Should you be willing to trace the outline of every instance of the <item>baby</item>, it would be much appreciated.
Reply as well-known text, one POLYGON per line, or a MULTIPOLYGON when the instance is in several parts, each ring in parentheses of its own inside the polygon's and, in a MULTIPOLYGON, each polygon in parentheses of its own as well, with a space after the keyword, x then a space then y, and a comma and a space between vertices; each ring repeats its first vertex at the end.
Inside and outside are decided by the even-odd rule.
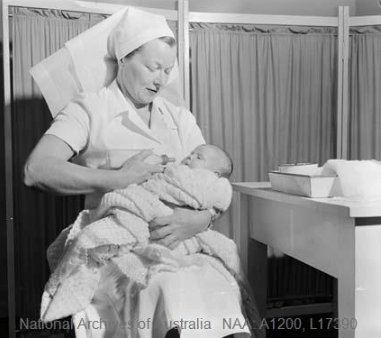
POLYGON ((219 177, 230 178, 233 170, 233 163, 230 157, 227 152, 216 146, 208 144, 197 146, 185 159, 183 159, 181 163, 193 169, 198 168, 209 170, 215 173, 219 177))

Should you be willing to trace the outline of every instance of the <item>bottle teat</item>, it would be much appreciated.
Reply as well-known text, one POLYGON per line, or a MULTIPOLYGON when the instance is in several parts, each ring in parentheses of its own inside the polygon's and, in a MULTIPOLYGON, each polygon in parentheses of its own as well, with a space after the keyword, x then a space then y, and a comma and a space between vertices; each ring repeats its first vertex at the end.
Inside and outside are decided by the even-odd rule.
POLYGON ((162 155, 158 155, 154 154, 152 155, 151 155, 147 158, 145 160, 146 163, 157 165, 166 165, 169 163, 174 162, 177 160, 173 157, 170 157, 164 154, 162 155))
POLYGON ((162 156, 161 154, 162 162, 161 164, 163 165, 167 165, 167 164, 172 162, 172 163, 176 161, 177 160, 173 157, 168 157, 167 155, 163 154, 162 156))

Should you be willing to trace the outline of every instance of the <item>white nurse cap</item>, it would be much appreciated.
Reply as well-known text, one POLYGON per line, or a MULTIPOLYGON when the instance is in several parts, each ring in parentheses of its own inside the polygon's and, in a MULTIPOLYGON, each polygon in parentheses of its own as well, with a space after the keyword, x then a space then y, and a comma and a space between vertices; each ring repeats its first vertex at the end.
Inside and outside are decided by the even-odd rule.
MULTIPOLYGON (((131 7, 126 7, 79 35, 64 44, 66 46, 34 66, 30 72, 41 91, 53 116, 61 110, 78 94, 84 91, 97 93, 102 87, 108 86, 115 79, 118 67, 117 62, 121 58, 142 45, 154 39, 165 36, 175 37, 174 36, 164 17, 131 7)), ((181 88, 177 64, 172 71, 166 86, 160 94, 176 104, 182 104, 181 88)))
POLYGON ((130 7, 126 11, 123 17, 111 33, 109 38, 108 45, 109 52, 115 56, 117 60, 119 60, 141 46, 150 41, 158 38, 168 36, 174 38, 173 32, 169 27, 164 17, 159 15, 143 11, 130 7))

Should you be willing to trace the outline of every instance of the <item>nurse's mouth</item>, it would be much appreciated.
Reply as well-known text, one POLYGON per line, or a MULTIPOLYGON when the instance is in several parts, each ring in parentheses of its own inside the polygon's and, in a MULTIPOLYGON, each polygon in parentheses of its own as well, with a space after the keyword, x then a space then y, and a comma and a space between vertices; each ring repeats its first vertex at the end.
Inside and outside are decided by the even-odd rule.
POLYGON ((157 90, 149 88, 146 89, 152 92, 152 93, 157 94, 157 90))

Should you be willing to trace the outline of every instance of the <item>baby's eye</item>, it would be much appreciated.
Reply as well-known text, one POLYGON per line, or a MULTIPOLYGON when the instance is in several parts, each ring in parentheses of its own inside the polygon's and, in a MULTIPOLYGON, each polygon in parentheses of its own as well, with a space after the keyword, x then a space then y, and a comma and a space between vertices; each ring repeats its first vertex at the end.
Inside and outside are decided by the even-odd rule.
POLYGON ((165 72, 168 76, 170 74, 173 68, 172 66, 171 68, 169 68, 165 69, 165 72))

